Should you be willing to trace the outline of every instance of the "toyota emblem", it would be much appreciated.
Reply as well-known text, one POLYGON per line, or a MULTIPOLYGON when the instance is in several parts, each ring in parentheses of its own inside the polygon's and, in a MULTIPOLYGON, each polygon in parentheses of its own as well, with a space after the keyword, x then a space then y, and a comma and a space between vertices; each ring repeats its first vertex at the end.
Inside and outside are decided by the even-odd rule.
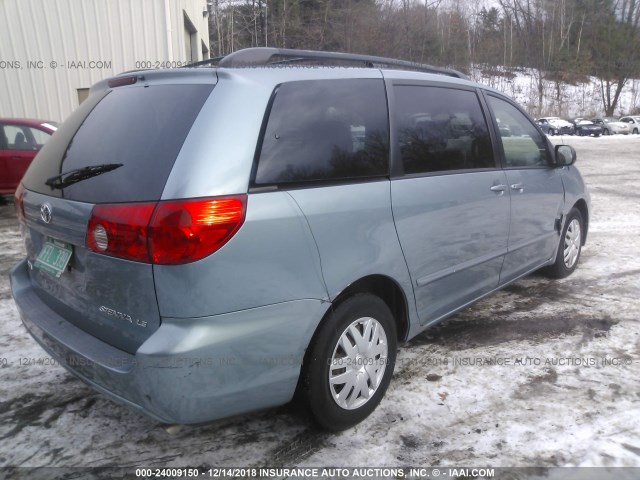
POLYGON ((52 211, 51 206, 47 203, 41 205, 40 210, 41 217, 44 222, 48 224, 51 222, 52 218, 52 211))

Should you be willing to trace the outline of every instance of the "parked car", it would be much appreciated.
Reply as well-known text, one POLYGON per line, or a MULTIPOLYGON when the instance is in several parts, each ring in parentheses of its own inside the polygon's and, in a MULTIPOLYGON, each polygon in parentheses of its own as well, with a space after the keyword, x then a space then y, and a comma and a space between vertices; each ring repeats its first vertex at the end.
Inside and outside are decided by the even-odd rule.
POLYGON ((497 91, 470 81, 457 72, 390 59, 347 54, 259 48, 239 51, 200 67, 125 73, 92 86, 89 98, 71 115, 33 161, 15 197, 28 256, 11 271, 12 293, 27 331, 65 368, 113 399, 168 423, 198 423, 290 402, 297 390, 318 423, 329 430, 345 429, 363 420, 381 401, 394 371, 397 345, 475 301, 542 267, 552 277, 565 277, 576 269, 589 225, 590 200, 569 145, 553 146, 518 104, 497 91), (282 59, 295 66, 310 60, 309 68, 283 68, 282 59), (500 137, 496 117, 509 133, 500 137), (345 60, 362 68, 344 68, 345 60))
POLYGON ((543 117, 536 120, 542 131, 550 136, 559 135, 573 135, 575 131, 574 125, 569 122, 558 117, 543 117))
POLYGON ((56 122, 28 119, 22 119, 0 118, 0 195, 13 195, 22 177, 33 159, 48 139, 58 128, 56 122))
POLYGON ((599 137, 602 133, 602 127, 588 120, 578 120, 575 125, 576 135, 581 136, 589 136, 594 135, 592 136, 599 137))
POLYGON ((628 124, 629 129, 631 134, 639 134, 640 132, 640 116, 626 116, 620 118, 620 122, 624 122, 624 123, 628 124))
POLYGON ((625 135, 630 133, 629 125, 627 123, 618 121, 618 120, 612 117, 605 117, 603 118, 598 118, 591 120, 595 124, 601 126, 603 135, 621 134, 625 134, 625 135))

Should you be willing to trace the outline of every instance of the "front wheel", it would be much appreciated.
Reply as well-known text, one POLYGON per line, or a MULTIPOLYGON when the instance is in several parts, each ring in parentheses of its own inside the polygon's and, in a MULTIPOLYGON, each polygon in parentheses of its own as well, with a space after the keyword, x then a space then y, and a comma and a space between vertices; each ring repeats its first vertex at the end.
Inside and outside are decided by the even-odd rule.
POLYGON ((605 135, 609 135, 609 131, 608 129, 604 129, 602 134, 605 135))
POLYGON ((640 131, 636 128, 632 131, 634 132, 632 133, 637 135, 639 132, 640 131))
POLYGON ((312 415, 318 424, 329 431, 341 431, 363 421, 379 404, 391 380, 396 360, 396 328, 393 316, 386 303, 372 294, 363 293, 354 295, 338 305, 323 324, 312 342, 304 370, 302 388, 312 415))
POLYGON ((583 219, 579 210, 573 208, 568 215, 561 235, 555 262, 545 269, 545 273, 552 278, 564 278, 571 274, 577 267, 581 252, 584 227, 583 219))
POLYGON ((550 136, 554 136, 555 134, 555 130, 553 129, 549 129, 548 131, 548 135, 550 136))

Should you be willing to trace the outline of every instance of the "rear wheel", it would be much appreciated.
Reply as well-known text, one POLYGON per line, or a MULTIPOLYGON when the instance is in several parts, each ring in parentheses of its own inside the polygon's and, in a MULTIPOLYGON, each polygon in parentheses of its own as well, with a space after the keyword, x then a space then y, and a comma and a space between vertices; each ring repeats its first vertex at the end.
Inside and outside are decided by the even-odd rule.
POLYGON ((552 278, 564 278, 571 274, 576 268, 580 257, 584 227, 583 219, 581 213, 574 207, 567 217, 560 240, 555 262, 545 269, 545 273, 552 278))
POLYGON ((304 372, 302 388, 312 415, 318 424, 330 431, 339 431, 350 427, 365 419, 379 404, 391 380, 396 358, 396 328, 393 316, 385 302, 372 294, 355 294, 338 305, 325 321, 312 342, 304 372))
POLYGON ((604 129, 602 134, 605 135, 609 135, 609 131, 608 129, 604 129))
POLYGON ((555 134, 555 130, 552 128, 551 127, 548 131, 548 135, 550 136, 554 136, 555 134))
POLYGON ((634 128, 633 133, 634 134, 636 134, 636 136, 639 132, 640 131, 636 128, 634 128))

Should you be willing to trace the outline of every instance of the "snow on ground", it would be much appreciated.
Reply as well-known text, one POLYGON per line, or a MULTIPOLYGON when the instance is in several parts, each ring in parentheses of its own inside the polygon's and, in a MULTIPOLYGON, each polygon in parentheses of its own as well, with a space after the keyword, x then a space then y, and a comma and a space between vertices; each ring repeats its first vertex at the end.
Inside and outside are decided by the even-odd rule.
MULTIPOLYGON (((496 89, 510 96, 526 108, 528 112, 534 116, 560 116, 564 118, 581 117, 593 118, 605 116, 600 81, 597 77, 585 77, 586 81, 572 84, 547 80, 543 80, 543 107, 540 113, 538 109, 538 71, 530 68, 518 68, 492 67, 488 69, 481 66, 477 66, 471 70, 471 76, 473 80, 496 89)), ((614 115, 619 116, 637 114, 640 107, 640 79, 628 79, 622 91, 614 115)))
POLYGON ((48 357, 25 332, 9 294, 8 269, 23 255, 12 206, 0 207, 0 358, 7 359, 0 369, 0 466, 373 466, 640 466, 640 255, 640 137, 615 137, 596 138, 554 137, 553 142, 565 141, 577 148, 579 166, 592 193, 593 209, 588 241, 578 270, 567 279, 552 282, 537 274, 524 279, 418 336, 400 349, 396 371, 387 395, 371 417, 351 430, 336 435, 316 431, 294 408, 288 406, 201 426, 165 426, 107 400, 55 365, 28 363, 48 357))

